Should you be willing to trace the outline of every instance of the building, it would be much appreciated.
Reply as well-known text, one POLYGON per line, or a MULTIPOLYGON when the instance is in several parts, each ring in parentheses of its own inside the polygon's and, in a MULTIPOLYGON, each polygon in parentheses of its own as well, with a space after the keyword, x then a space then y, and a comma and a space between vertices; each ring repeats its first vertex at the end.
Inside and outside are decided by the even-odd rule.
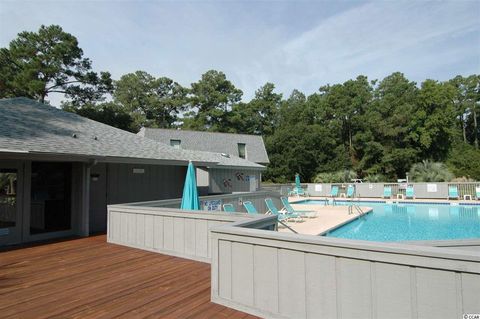
POLYGON ((138 135, 166 144, 178 149, 195 151, 200 152, 213 152, 231 160, 245 160, 259 164, 256 167, 252 165, 246 170, 242 171, 238 171, 237 167, 229 170, 221 166, 210 167, 206 169, 201 168, 197 170, 197 180, 201 188, 203 188, 202 194, 207 194, 229 193, 247 191, 252 191, 259 188, 261 183, 261 172, 269 162, 268 156, 262 137, 257 135, 238 134, 183 130, 148 128, 142 128, 138 135), (208 190, 204 185, 209 185, 208 190))
POLYGON ((256 135, 239 134, 197 131, 167 129, 147 128, 142 128, 138 135, 181 149, 203 151, 228 154, 232 156, 243 158, 261 165, 267 165, 269 160, 262 136, 256 135))
POLYGON ((233 156, 227 157, 217 153, 179 149, 46 105, 24 98, 0 99, 0 180, 0 245, 48 239, 73 235, 85 235, 106 230, 106 204, 176 198, 181 197, 187 164, 191 161, 201 170, 213 169, 219 172, 211 180, 212 184, 203 184, 204 192, 228 192, 234 189, 255 190, 259 186, 255 179, 265 167, 247 160, 233 156))

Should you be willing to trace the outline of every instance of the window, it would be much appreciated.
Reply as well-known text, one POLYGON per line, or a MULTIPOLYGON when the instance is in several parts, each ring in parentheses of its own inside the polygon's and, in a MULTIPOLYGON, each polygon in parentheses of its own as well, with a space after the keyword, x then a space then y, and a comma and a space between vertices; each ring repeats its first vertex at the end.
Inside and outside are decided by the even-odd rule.
POLYGON ((170 144, 172 147, 180 149, 181 147, 181 140, 179 140, 171 139, 170 142, 170 144))
POLYGON ((244 158, 245 160, 246 156, 246 144, 242 143, 238 143, 238 154, 240 158, 244 158))

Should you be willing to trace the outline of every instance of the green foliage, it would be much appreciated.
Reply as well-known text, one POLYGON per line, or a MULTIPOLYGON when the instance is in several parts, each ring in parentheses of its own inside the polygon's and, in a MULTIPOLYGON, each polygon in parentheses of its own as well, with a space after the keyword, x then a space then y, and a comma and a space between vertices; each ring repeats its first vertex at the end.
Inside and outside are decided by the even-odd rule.
POLYGON ((478 140, 479 130, 477 116, 480 111, 480 75, 472 75, 467 77, 457 76, 448 82, 455 88, 454 110, 455 110, 457 117, 457 123, 459 123, 459 129, 462 133, 463 142, 473 144, 478 150, 479 144, 478 140))
POLYGON ((434 162, 427 160, 422 161, 422 162, 414 164, 411 168, 409 172, 410 180, 414 182, 447 182, 453 180, 454 176, 449 170, 447 166, 443 163, 439 162, 434 162))
POLYGON ((118 104, 124 107, 126 111, 130 114, 133 120, 133 125, 137 130, 144 126, 148 127, 171 128, 178 119, 179 112, 185 109, 188 90, 172 80, 166 77, 156 78, 149 74, 143 71, 137 71, 122 76, 115 84, 114 101, 118 104))
POLYGON ((453 173, 457 176, 464 177, 475 180, 480 181, 480 150, 476 149, 475 147, 465 143, 460 143, 462 144, 457 145, 450 151, 448 159, 447 164, 453 173))
POLYGON ((332 172, 326 172, 320 173, 315 176, 314 181, 316 183, 346 183, 350 182, 358 177, 356 172, 352 170, 342 170, 331 173, 332 172))
POLYGON ((205 130, 225 132, 229 131, 229 123, 228 118, 229 112, 234 104, 240 102, 243 92, 235 87, 226 77, 226 75, 222 72, 211 70, 204 73, 198 82, 191 84, 190 97, 189 101, 190 111, 184 121, 184 127, 197 130, 205 130))
POLYGON ((271 83, 267 83, 255 92, 255 97, 248 103, 238 103, 233 106, 229 117, 230 131, 247 134, 269 135, 273 134, 277 125, 277 116, 282 100, 282 95, 280 94, 274 93, 275 86, 271 83))
POLYGON ((91 70, 91 61, 83 56, 83 51, 79 48, 77 39, 72 35, 63 31, 61 27, 54 25, 46 27, 42 25, 37 32, 20 32, 17 38, 10 42, 9 47, 0 49, 0 97, 26 96, 44 102, 49 93, 63 93, 71 101, 72 105, 77 105, 102 100, 105 93, 109 93, 113 88, 109 72, 96 73, 91 70))
POLYGON ((375 183, 384 182, 388 182, 388 180, 386 176, 382 174, 370 174, 364 177, 364 179, 365 182, 375 183))
POLYGON ((87 118, 100 122, 104 123, 111 126, 128 131, 136 133, 138 130, 131 115, 122 107, 115 103, 111 102, 95 104, 89 104, 85 105, 81 108, 76 108, 69 105, 64 105, 64 110, 76 113, 87 118))

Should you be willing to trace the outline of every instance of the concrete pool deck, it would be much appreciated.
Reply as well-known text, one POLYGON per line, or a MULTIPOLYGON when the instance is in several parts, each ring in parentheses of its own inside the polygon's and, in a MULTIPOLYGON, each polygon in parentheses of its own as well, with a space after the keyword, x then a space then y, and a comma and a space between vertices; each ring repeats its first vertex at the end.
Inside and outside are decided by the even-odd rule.
MULTIPOLYGON (((296 231, 300 234, 314 235, 318 235, 332 229, 349 222, 359 217, 359 216, 356 212, 352 214, 348 214, 348 206, 326 206, 302 204, 298 204, 292 203, 292 207, 296 210, 303 211, 313 211, 317 212, 317 218, 304 218, 304 222, 288 222, 288 226, 296 231)), ((361 206, 361 210, 365 213, 369 213, 372 209, 372 208, 361 206)), ((291 230, 284 228, 279 228, 278 232, 291 232, 291 230)))
MULTIPOLYGON (((318 235, 338 227, 358 218, 360 216, 356 213, 352 214, 348 214, 348 206, 334 206, 332 205, 324 206, 313 204, 303 204, 302 201, 307 200, 318 200, 325 201, 325 197, 313 197, 289 197, 289 201, 294 209, 301 211, 316 211, 318 216, 315 218, 304 218, 304 222, 298 223, 292 222, 288 222, 288 226, 301 234, 314 235, 318 235)), ((373 209, 368 206, 368 201, 384 201, 390 203, 396 202, 405 203, 442 203, 447 204, 451 203, 462 204, 480 204, 479 200, 453 200, 431 199, 415 199, 401 200, 393 199, 371 198, 359 198, 349 199, 336 197, 336 200, 343 201, 353 201, 357 202, 366 201, 365 205, 359 206, 364 213, 370 213, 373 209)), ((291 232, 288 228, 279 228, 278 232, 291 232)))

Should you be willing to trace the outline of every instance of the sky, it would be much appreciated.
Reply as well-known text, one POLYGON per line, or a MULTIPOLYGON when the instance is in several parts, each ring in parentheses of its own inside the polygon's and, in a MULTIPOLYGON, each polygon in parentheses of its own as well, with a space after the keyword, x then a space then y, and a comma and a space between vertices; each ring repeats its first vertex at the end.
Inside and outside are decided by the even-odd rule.
MULTIPOLYGON (((94 71, 110 71, 115 80, 126 73, 143 70, 157 77, 167 76, 185 86, 199 80, 202 74, 211 69, 222 70, 233 84, 244 92, 244 100, 250 100, 258 88, 267 82, 274 83, 277 91, 287 97, 294 88, 310 95, 326 84, 340 83, 364 74, 370 79, 380 79, 396 71, 402 72, 408 78, 419 83, 426 79, 447 80, 457 75, 480 74, 480 1, 275 1, 97 1, 44 1, 0 0, 0 47, 4 47, 22 31, 36 31, 42 25, 58 24, 66 31, 76 36, 85 56, 92 59, 94 71)), ((53 105, 59 104, 60 98, 54 96, 49 98, 53 105)))

